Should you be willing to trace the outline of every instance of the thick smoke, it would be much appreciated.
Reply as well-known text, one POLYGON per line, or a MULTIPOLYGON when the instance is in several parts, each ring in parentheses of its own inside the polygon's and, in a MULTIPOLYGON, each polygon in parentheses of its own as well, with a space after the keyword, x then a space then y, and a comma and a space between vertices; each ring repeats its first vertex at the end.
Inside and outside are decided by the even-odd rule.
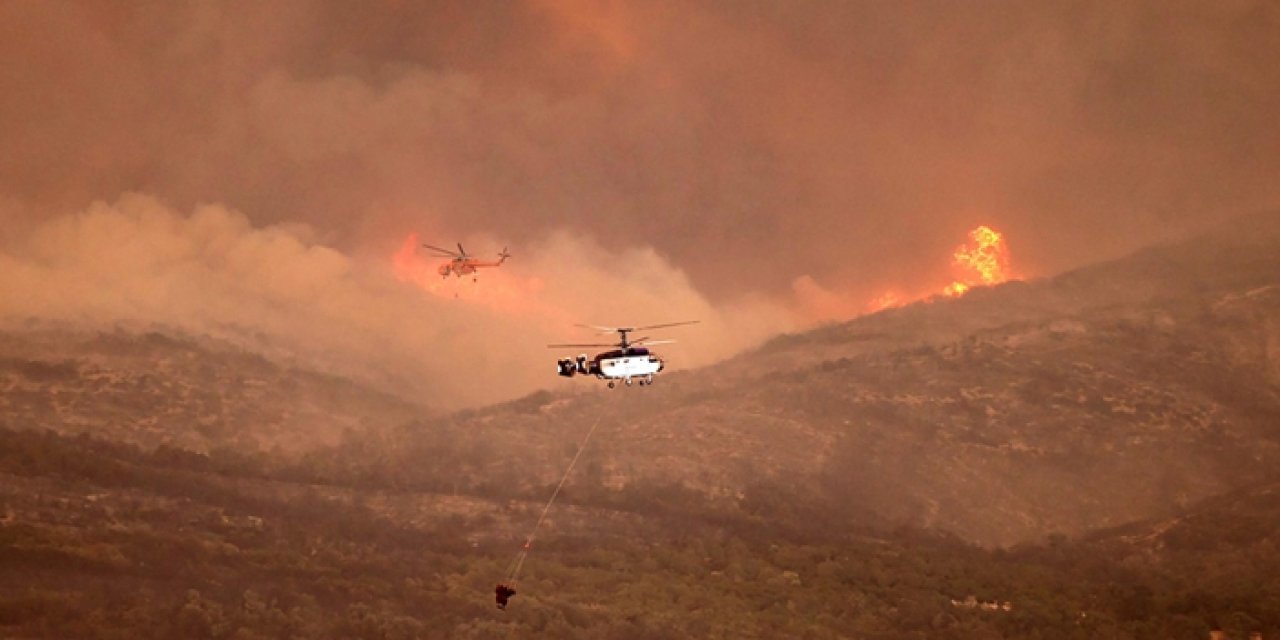
POLYGON ((354 254, 427 226, 441 239, 500 233, 517 247, 567 228, 612 250, 650 246, 714 296, 786 292, 804 275, 860 303, 896 285, 912 290, 937 277, 937 260, 978 223, 1007 232, 1029 274, 1046 274, 1119 254, 1168 235, 1280 201, 1280 129, 1272 123, 1280 108, 1280 6, 1266 0, 1223 2, 920 3, 916 2, 594 2, 583 0, 419 3, 282 0, 275 2, 48 3, 18 2, 0 4, 0 55, 9 62, 0 76, 0 197, 32 215, 76 211, 127 192, 151 193, 186 211, 202 202, 224 202, 261 225, 298 220, 312 225, 330 245, 354 254))
POLYGON ((986 223, 1006 234, 1022 276, 1044 275, 1109 257, 1237 214, 1280 204, 1280 64, 1280 5, 1265 0, 1222 2, 935 3, 860 1, 593 2, 586 0, 354 3, 337 0, 233 2, 0 2, 0 244, 6 248, 4 305, 8 312, 86 318, 125 317, 209 328, 247 327, 290 338, 337 362, 360 362, 408 388, 428 387, 469 402, 540 385, 545 359, 517 353, 531 342, 575 340, 558 329, 565 320, 607 324, 699 318, 709 323, 682 345, 691 362, 704 362, 779 328, 795 328, 914 298, 949 280, 949 255, 970 229, 986 223), (482 283, 496 293, 460 292, 456 302, 389 260, 412 234, 440 244, 509 245, 519 259, 482 283))
MULTIPOLYGON (((54 218, 0 252, 0 320, 53 319, 87 327, 126 323, 154 324, 215 336, 309 366, 359 378, 435 407, 449 408, 499 400, 555 383, 554 359, 565 354, 545 349, 546 342, 607 342, 616 339, 574 329, 571 323, 635 324, 697 319, 703 324, 666 337, 682 339, 663 350, 676 368, 707 364, 793 325, 793 315, 762 302, 709 304, 682 273, 646 247, 613 252, 569 232, 557 232, 523 248, 524 253, 499 270, 483 271, 478 280, 438 277, 438 261, 412 251, 417 242, 393 256, 392 246, 380 260, 354 258, 318 243, 313 229, 300 224, 256 227, 243 215, 219 206, 203 206, 188 215, 176 212, 150 196, 130 195, 113 204, 97 204, 80 214, 54 218)), ((475 238, 472 247, 498 244, 475 238)))

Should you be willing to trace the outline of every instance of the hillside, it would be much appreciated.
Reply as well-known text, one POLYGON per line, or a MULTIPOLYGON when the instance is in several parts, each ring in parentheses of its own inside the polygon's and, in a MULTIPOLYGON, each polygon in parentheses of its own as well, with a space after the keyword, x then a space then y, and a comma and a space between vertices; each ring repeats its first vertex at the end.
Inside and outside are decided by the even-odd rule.
POLYGON ((1048 543, 992 552, 909 528, 873 537, 806 524, 807 534, 779 524, 781 512, 706 518, 715 505, 696 501, 656 503, 651 498, 607 508, 557 509, 558 532, 540 538, 511 609, 493 610, 491 589, 522 539, 499 532, 515 521, 529 526, 541 504, 380 490, 366 485, 317 483, 271 457, 255 460, 166 449, 152 452, 84 437, 71 438, 47 432, 0 430, 0 634, 7 637, 190 638, 346 637, 351 638, 521 638, 614 639, 683 637, 930 638, 1203 638, 1215 627, 1241 638, 1251 631, 1280 632, 1280 608, 1271 578, 1280 560, 1275 545, 1275 484, 1215 506, 1201 504, 1173 523, 1147 523, 1078 543, 1052 538, 1048 543))
POLYGON ((950 531, 978 544, 1006 545, 1060 533, 1072 535, 1169 513, 1202 499, 1274 477, 1280 460, 1280 239, 1271 219, 1251 219, 1259 227, 1212 235, 1053 278, 976 291, 961 299, 922 303, 779 340, 713 368, 668 374, 653 388, 536 395, 504 405, 410 425, 381 445, 361 441, 377 468, 335 452, 328 465, 354 467, 393 486, 450 486, 534 495, 555 481, 578 441, 597 419, 604 421, 570 489, 603 499, 638 486, 702 494, 728 511, 745 513, 780 502, 796 512, 833 516, 832 526, 888 528, 905 524, 950 531))
POLYGON ((557 479, 586 432, 598 419, 600 428, 568 488, 565 500, 607 505, 630 499, 708 500, 720 514, 815 518, 833 527, 883 531, 904 525, 943 530, 984 545, 1008 545, 1059 533, 1074 535, 1169 513, 1205 498, 1274 477, 1280 455, 1280 237, 1273 218, 1248 218, 1216 233, 1052 278, 973 291, 962 299, 919 303, 775 341, 707 370, 669 372, 654 387, 608 391, 586 380, 552 380, 566 388, 483 409, 427 418, 423 409, 342 379, 299 370, 213 341, 159 333, 91 332, 44 328, 0 334, 0 425, 81 433, 152 447, 161 444, 192 450, 279 451, 297 456, 306 473, 336 481, 373 483, 383 487, 538 500, 557 479))
POLYGON ((963 299, 920 304, 777 340, 715 368, 666 374, 654 387, 608 391, 580 380, 503 405, 439 416, 348 381, 292 368, 214 341, 167 333, 29 328, 1 335, 0 458, 0 634, 22 637, 84 637, 628 638, 669 637, 955 638, 1204 637, 1209 630, 1280 632, 1280 595, 1273 590, 1280 435, 1280 241, 1257 232, 1161 248, 1052 279, 976 291, 963 299), (512 610, 494 612, 490 593, 588 430, 599 428, 540 534, 512 610), (1102 283, 1143 295, 1076 296, 1102 283), (1179 281, 1191 272, 1209 275, 1191 287, 1179 281))
POLYGON ((0 426, 51 429, 64 433, 80 433, 153 447, 162 444, 200 451, 222 446, 248 450, 278 449, 292 454, 339 442, 345 432, 396 424, 427 413, 425 409, 341 378, 290 367, 217 341, 197 338, 161 329, 138 332, 119 329, 96 331, 38 324, 33 327, 0 331, 0 426))
POLYGON ((753 368, 789 369, 811 361, 819 351, 821 360, 928 345, 940 345, 962 340, 975 333, 1018 323, 1036 323, 1166 301, 1230 297, 1275 283, 1280 260, 1275 251, 1280 244, 1280 210, 1234 219, 1203 234, 1178 242, 1150 247, 1123 258, 1084 267, 1057 276, 1025 282, 1014 281, 994 288, 979 288, 959 299, 943 299, 889 310, 804 333, 777 337, 761 349, 738 358, 754 376, 764 372, 753 368))

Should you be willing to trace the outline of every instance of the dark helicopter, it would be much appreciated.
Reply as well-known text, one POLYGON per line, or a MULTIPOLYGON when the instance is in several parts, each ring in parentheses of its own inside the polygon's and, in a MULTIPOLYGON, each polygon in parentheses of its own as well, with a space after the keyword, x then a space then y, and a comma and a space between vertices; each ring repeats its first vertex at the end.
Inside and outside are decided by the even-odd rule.
POLYGON ((435 257, 448 259, 449 261, 440 264, 437 271, 442 277, 447 278, 450 274, 460 277, 464 275, 472 275, 475 281, 477 269, 487 267, 499 267, 511 256, 505 247, 498 255, 499 259, 495 261, 487 261, 478 259, 467 254, 461 243, 457 243, 458 251, 454 251, 426 244, 421 245, 435 253, 435 257))

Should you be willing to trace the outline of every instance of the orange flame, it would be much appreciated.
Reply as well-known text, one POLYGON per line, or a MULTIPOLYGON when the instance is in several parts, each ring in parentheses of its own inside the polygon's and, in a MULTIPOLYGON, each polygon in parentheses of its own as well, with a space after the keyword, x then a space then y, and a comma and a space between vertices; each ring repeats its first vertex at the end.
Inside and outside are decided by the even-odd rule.
POLYGON ((984 224, 969 232, 971 243, 958 246, 953 255, 953 264, 971 273, 970 277, 955 281, 943 289, 943 294, 954 297, 961 296, 974 286, 988 286, 1006 282, 1010 278, 1009 253, 1002 234, 984 224))
MULTIPOLYGON (((970 241, 957 247, 953 253, 952 260, 953 267, 961 271, 963 275, 941 289, 941 295, 949 297, 961 297, 976 286, 988 286, 1002 283, 1013 277, 1009 253, 1003 234, 986 225, 981 225, 968 233, 970 241)), ((886 309, 898 307, 921 300, 928 301, 938 293, 919 293, 914 295, 894 289, 889 289, 867 302, 865 309, 869 314, 886 309)), ((930 289, 935 292, 939 289, 930 289)))

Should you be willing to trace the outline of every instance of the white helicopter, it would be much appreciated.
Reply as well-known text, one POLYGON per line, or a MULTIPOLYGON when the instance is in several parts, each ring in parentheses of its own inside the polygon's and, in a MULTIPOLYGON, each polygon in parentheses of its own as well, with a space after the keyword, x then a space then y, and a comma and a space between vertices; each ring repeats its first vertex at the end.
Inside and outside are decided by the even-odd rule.
POLYGON ((620 342, 609 344, 552 344, 549 348, 598 347, 615 347, 615 349, 600 353, 589 359, 587 354, 581 354, 575 358, 560 358, 557 363, 557 374, 570 378, 576 374, 591 375, 607 380, 607 387, 613 389, 619 379, 629 386, 636 382, 643 386, 652 385, 655 375, 664 369, 664 361, 648 349, 649 345, 671 343, 675 340, 651 340, 647 337, 631 340, 627 336, 630 332, 694 324, 700 321, 695 320, 636 327, 609 327, 589 325, 574 325, 607 333, 618 332, 620 342))

